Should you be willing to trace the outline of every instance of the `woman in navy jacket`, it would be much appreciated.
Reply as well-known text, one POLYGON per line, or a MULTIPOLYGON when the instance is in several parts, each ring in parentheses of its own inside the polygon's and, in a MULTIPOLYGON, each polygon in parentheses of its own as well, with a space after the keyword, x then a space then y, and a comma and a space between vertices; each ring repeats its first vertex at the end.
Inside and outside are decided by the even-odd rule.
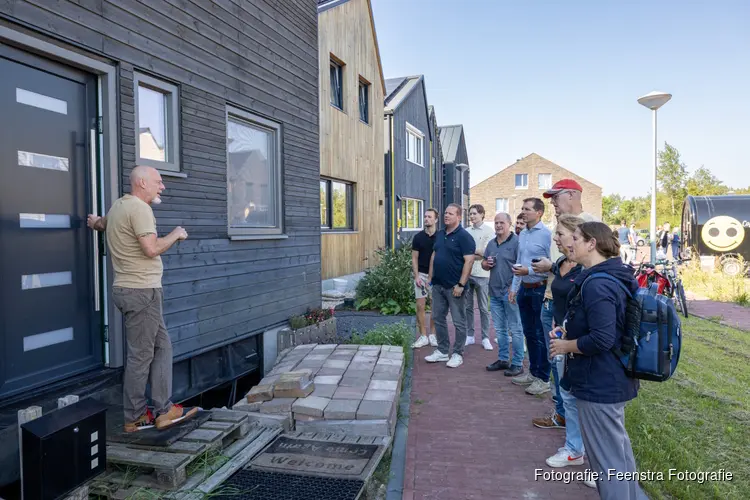
POLYGON ((562 329, 565 333, 564 338, 550 340, 551 355, 563 354, 568 356, 561 386, 576 397, 584 444, 601 499, 612 500, 648 499, 638 485, 638 475, 630 441, 624 425, 624 410, 626 402, 636 397, 639 387, 638 380, 627 377, 619 360, 611 350, 621 345, 625 321, 626 293, 616 282, 600 277, 589 280, 581 291, 584 281, 594 273, 606 273, 618 279, 634 294, 638 288, 632 269, 624 264, 619 256, 619 242, 607 225, 599 222, 586 222, 576 229, 569 247, 569 257, 584 266, 585 270, 578 276, 568 298, 568 310, 562 329))

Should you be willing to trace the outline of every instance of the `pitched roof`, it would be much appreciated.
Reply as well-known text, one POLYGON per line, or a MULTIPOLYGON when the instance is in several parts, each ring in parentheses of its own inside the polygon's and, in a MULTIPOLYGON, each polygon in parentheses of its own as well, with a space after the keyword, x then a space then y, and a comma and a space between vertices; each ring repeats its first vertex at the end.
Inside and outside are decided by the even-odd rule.
POLYGON ((438 127, 440 141, 443 152, 445 162, 450 163, 455 163, 459 145, 463 132, 463 125, 454 125, 438 127))
POLYGON ((520 159, 504 168, 473 186, 474 187, 486 182, 505 171, 516 166, 520 162, 528 159, 539 160, 551 164, 567 173, 571 177, 581 179, 598 188, 603 189, 599 185, 586 179, 572 171, 559 165, 536 153, 532 153, 520 159))
POLYGON ((418 85, 423 78, 422 74, 415 76, 401 77, 386 79, 386 92, 384 101, 386 113, 391 112, 398 108, 418 85))
MULTIPOLYGON (((366 0, 369 14, 371 27, 373 36, 381 84, 384 92, 386 91, 385 82, 377 34, 371 0, 366 0)), ((317 8, 319 16, 322 12, 346 3, 350 0, 317 0, 317 8)))

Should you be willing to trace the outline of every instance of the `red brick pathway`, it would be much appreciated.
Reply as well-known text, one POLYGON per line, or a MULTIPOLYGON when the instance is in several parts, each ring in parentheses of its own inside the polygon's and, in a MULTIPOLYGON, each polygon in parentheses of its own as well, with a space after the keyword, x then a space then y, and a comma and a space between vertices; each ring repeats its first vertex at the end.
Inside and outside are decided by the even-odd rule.
MULTIPOLYGON (((446 368, 445 363, 427 364, 423 358, 435 349, 430 346, 414 351, 413 379, 403 500, 459 500, 480 499, 484 500, 543 499, 595 499, 599 496, 594 490, 576 481, 570 483, 535 480, 535 469, 553 471, 544 461, 564 444, 564 431, 537 429, 531 423, 531 418, 544 415, 552 409, 551 394, 539 397, 528 395, 500 372, 487 372, 484 367, 497 359, 496 344, 494 351, 485 351, 480 344, 468 346, 464 353, 464 364, 456 369, 446 368)), ((481 338, 478 310, 475 314, 476 338, 481 338)), ((587 461, 584 466, 554 470, 564 472, 582 470, 589 466, 587 461)), ((494 339, 492 327, 490 336, 494 339)))
POLYGON ((722 324, 743 330, 750 331, 750 308, 731 303, 719 302, 708 300, 689 300, 688 307, 689 314, 718 321, 722 324))

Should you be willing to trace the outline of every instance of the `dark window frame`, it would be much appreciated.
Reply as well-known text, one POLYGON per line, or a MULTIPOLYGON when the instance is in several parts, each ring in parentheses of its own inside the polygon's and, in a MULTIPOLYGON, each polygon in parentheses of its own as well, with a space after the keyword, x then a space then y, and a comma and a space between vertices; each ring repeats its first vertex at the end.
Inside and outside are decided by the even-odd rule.
POLYGON ((331 56, 330 61, 329 81, 330 89, 330 105, 343 112, 344 110, 344 94, 343 73, 344 63, 337 59, 331 56), (338 79, 338 86, 335 80, 338 79))
POLYGON ((326 232, 351 232, 356 231, 355 210, 356 203, 355 196, 355 183, 334 178, 321 177, 320 182, 321 186, 324 182, 326 186, 325 199, 326 220, 324 224, 321 213, 321 231, 326 232), (347 227, 333 227, 333 219, 334 215, 333 206, 333 184, 343 184, 346 188, 346 199, 347 205, 346 209, 347 219, 347 227))
POLYGON ((359 117, 360 121, 366 124, 370 125, 370 105, 371 83, 360 76, 359 80, 358 89, 359 117), (363 91, 364 93, 364 101, 363 98, 363 91))
POLYGON ((284 206, 285 202, 283 190, 284 168, 282 147, 283 137, 283 127, 281 123, 269 119, 260 115, 228 103, 225 108, 225 116, 227 148, 226 154, 227 190, 229 190, 230 177, 229 173, 230 163, 228 141, 229 143, 229 123, 230 119, 269 133, 273 140, 273 146, 268 150, 274 152, 273 164, 274 184, 271 188, 274 196, 274 206, 276 225, 271 227, 232 226, 231 221, 229 198, 227 195, 227 223, 228 237, 233 240, 276 239, 286 238, 284 220, 284 206))

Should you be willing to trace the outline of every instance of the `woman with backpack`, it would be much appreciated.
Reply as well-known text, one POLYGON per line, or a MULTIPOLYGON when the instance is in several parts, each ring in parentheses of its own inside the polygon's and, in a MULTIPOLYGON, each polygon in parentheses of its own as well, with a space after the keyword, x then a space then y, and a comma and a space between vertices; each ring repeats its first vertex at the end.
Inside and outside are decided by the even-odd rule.
POLYGON ((637 471, 630 440, 624 425, 624 409, 627 402, 637 396, 639 381, 627 376, 622 365, 611 349, 620 347, 625 330, 625 311, 628 297, 623 287, 634 294, 638 288, 630 267, 623 264, 619 256, 619 242, 607 225, 599 222, 587 222, 578 226, 568 247, 568 257, 585 268, 575 279, 573 288, 568 296, 568 303, 565 320, 560 328, 564 335, 562 339, 557 339, 555 331, 551 333, 551 355, 566 355, 566 365, 560 386, 575 397, 584 444, 600 497, 606 500, 636 500, 647 499, 637 482, 637 471), (631 480, 624 480, 611 473, 629 473, 631 480), (603 273, 610 276, 599 276, 586 280, 595 273, 603 273))

